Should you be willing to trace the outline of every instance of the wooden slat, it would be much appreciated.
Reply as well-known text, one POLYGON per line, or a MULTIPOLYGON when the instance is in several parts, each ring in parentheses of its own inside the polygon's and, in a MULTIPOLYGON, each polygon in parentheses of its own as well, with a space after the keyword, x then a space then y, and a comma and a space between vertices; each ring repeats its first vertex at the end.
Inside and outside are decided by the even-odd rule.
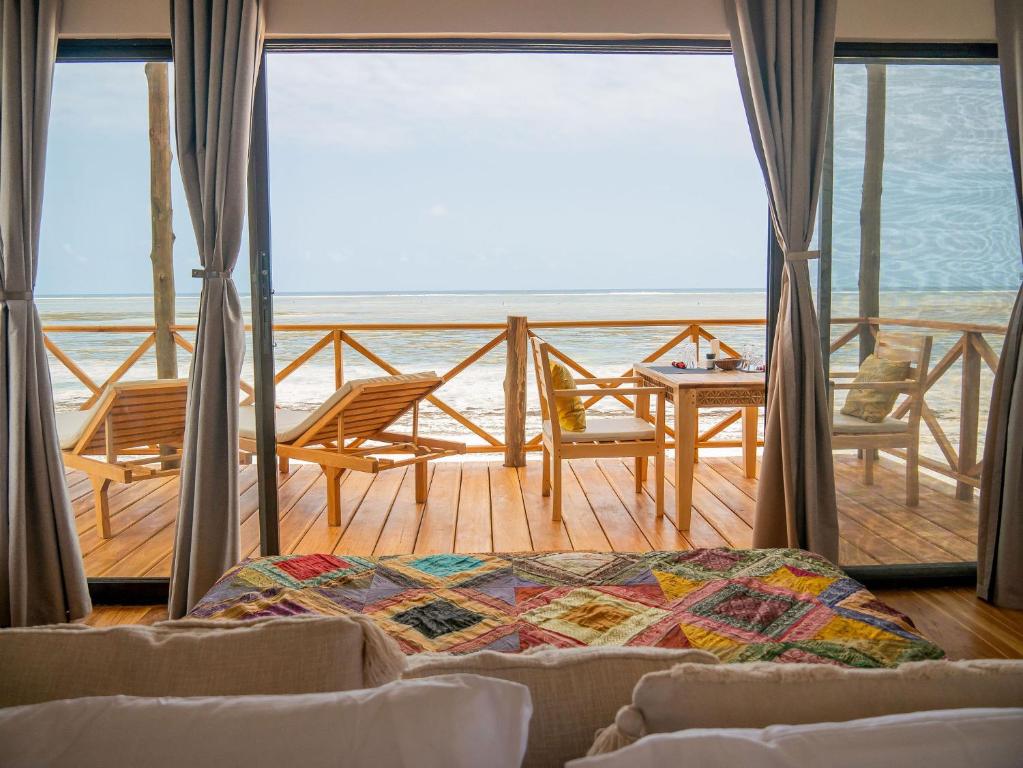
POLYGON ((508 552, 533 551, 533 546, 525 506, 518 480, 518 474, 515 467, 504 467, 496 463, 488 463, 490 488, 493 547, 495 552, 508 552))
POLYGON ((393 507, 406 474, 412 475, 414 471, 406 466, 374 475, 372 484, 362 500, 355 515, 334 549, 338 553, 371 556, 376 548, 385 524, 393 507))
POLYGON ((454 462, 442 462, 436 464, 427 500, 414 549, 415 554, 449 553, 453 551, 456 529, 461 469, 461 464, 454 462))
MULTIPOLYGON (((416 545, 425 505, 415 503, 414 478, 414 471, 408 469, 400 486, 374 551, 375 556, 390 554, 409 554, 413 552, 416 545)), ((427 469, 430 474, 428 487, 432 489, 432 479, 436 463, 427 464, 427 469)))
POLYGON ((489 472, 486 464, 482 462, 467 462, 462 465, 461 483, 458 501, 458 511, 454 547, 454 551, 462 553, 489 552, 493 550, 493 545, 489 472))

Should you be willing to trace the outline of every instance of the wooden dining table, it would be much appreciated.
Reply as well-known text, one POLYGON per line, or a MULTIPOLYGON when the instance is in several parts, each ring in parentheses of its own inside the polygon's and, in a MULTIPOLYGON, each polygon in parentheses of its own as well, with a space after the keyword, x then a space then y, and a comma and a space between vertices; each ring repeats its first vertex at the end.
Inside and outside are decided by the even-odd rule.
POLYGON ((693 369, 678 369, 666 364, 634 363, 634 374, 650 384, 664 386, 667 390, 667 400, 674 404, 675 472, 676 524, 681 531, 690 530, 694 475, 698 434, 698 413, 700 408, 742 408, 742 448, 744 472, 747 478, 756 478, 756 457, 758 422, 758 409, 765 404, 766 390, 765 373, 758 372, 693 369))

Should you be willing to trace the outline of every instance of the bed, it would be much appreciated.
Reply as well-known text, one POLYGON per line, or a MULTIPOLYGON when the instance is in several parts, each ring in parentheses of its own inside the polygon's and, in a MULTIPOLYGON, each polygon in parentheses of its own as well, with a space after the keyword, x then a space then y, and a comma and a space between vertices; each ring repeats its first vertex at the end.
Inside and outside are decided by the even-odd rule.
POLYGON ((373 558, 326 554, 288 555, 247 560, 227 572, 189 613, 192 617, 235 620, 301 614, 364 614, 396 639, 405 653, 438 652, 461 654, 486 649, 515 653, 539 646, 569 647, 591 645, 699 648, 712 652, 725 662, 764 661, 836 664, 851 667, 889 667, 908 661, 943 658, 944 651, 921 635, 908 617, 888 606, 829 561, 798 549, 698 549, 636 553, 600 552, 532 552, 528 553, 399 555, 373 558))

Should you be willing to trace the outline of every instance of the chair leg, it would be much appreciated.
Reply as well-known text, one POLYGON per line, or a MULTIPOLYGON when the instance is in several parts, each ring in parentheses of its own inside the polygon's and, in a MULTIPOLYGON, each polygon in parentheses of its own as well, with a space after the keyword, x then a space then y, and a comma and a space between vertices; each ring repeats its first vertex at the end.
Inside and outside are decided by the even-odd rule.
POLYGON ((907 450, 906 471, 906 505, 909 507, 915 507, 919 505, 919 464, 918 460, 919 452, 919 448, 910 446, 907 450))
POLYGON ((646 473, 647 461, 646 457, 636 457, 634 471, 635 491, 637 494, 643 492, 643 486, 644 476, 646 473))
POLYGON ((111 480, 92 476, 91 481, 94 493, 94 502, 96 518, 96 523, 100 538, 108 540, 111 536, 111 532, 109 516, 109 506, 108 491, 111 480))
POLYGON ((415 499, 416 503, 425 503, 427 499, 428 486, 427 481, 427 467, 426 462, 419 462, 414 465, 415 485, 415 499))
POLYGON ((662 446, 654 458, 655 486, 655 494, 656 516, 663 517, 665 508, 665 454, 662 446))
POLYGON ((552 458, 552 520, 556 522, 562 521, 562 462, 559 455, 552 458))
POLYGON ((340 482, 342 471, 336 468, 324 467, 324 473, 327 485, 327 519, 328 525, 333 527, 341 525, 341 499, 340 482))
POLYGON ((545 445, 542 450, 542 484, 541 488, 542 496, 546 497, 550 496, 551 490, 551 456, 545 445))
POLYGON ((279 456, 278 459, 279 468, 279 472, 283 474, 290 474, 290 459, 284 456, 279 456))
POLYGON ((866 449, 863 454, 864 458, 864 483, 869 486, 874 484, 874 463, 875 457, 873 449, 866 449))

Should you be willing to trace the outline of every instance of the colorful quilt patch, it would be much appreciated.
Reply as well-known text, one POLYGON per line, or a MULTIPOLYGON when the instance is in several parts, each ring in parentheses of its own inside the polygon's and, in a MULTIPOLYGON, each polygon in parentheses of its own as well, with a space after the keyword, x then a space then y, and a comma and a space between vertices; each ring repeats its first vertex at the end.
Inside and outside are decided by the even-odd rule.
POLYGON ((280 615, 367 615, 395 639, 406 653, 431 652, 465 653, 485 649, 516 653, 537 646, 641 646, 707 649, 728 663, 757 660, 865 667, 892 666, 905 661, 942 658, 943 651, 918 633, 910 619, 882 602, 828 561, 801 550, 698 549, 689 551, 634 553, 579 552, 407 555, 366 558, 343 555, 289 555, 248 560, 227 572, 189 614, 199 618, 249 619, 280 615))

